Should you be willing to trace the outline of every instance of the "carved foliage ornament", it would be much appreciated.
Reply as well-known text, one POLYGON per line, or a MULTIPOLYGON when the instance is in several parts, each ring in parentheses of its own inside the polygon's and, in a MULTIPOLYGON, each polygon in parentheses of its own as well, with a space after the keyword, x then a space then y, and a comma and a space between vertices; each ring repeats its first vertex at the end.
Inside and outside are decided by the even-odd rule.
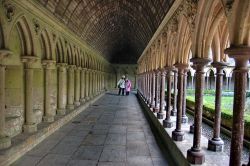
POLYGON ((37 35, 38 35, 40 31, 40 26, 38 22, 38 20, 34 19, 33 18, 34 28, 37 35))
POLYGON ((184 16, 185 15, 190 25, 191 32, 192 31, 194 31, 195 25, 195 18, 197 14, 198 2, 200 0, 187 0, 185 1, 186 3, 184 8, 185 10, 184 16))
POLYGON ((11 22, 15 13, 15 6, 9 3, 6 3, 6 1, 3 1, 2 3, 5 9, 5 14, 8 21, 9 22, 11 22))

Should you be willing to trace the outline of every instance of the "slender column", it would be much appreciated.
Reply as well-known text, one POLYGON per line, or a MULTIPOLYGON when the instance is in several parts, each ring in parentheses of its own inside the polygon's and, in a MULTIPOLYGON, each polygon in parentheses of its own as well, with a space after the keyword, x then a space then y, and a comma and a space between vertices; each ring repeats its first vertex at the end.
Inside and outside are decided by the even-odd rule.
POLYGON ((52 88, 53 83, 52 82, 53 78, 53 74, 52 74, 55 69, 55 65, 56 61, 50 60, 43 60, 42 62, 44 69, 44 86, 45 84, 44 99, 45 103, 44 104, 44 112, 43 121, 46 122, 52 122, 54 121, 55 111, 53 110, 51 100, 52 102, 51 95, 53 86, 52 88))
POLYGON ((2 62, 2 60, 12 54, 13 53, 7 50, 0 50, 0 149, 4 149, 10 147, 11 145, 11 139, 5 132, 5 126, 6 122, 5 111, 5 77, 6 73, 5 71, 6 67, 2 62))
POLYGON ((206 77, 206 81, 207 85, 206 83, 206 88, 207 90, 210 89, 209 86, 209 75, 207 75, 206 77))
POLYGON ((91 69, 89 72, 89 96, 91 100, 93 97, 93 72, 91 69))
POLYGON ((192 79, 191 85, 191 89, 194 89, 194 76, 191 76, 191 81, 192 79))
POLYGON ((196 74, 195 93, 195 105, 194 124, 194 129, 193 146, 187 152, 187 157, 188 161, 192 164, 203 164, 205 161, 205 156, 203 152, 200 147, 201 137, 202 118, 203 104, 203 96, 205 79, 204 74, 205 74, 204 69, 204 67, 208 64, 210 60, 208 59, 198 58, 194 58, 189 61, 193 62, 194 66, 193 66, 196 70, 196 74))
POLYGON ((58 69, 58 98, 57 96, 58 100, 58 104, 57 113, 59 115, 64 115, 66 112, 67 96, 67 71, 66 69, 67 63, 57 63, 58 69))
POLYGON ((183 124, 189 123, 188 122, 188 117, 186 115, 186 96, 187 82, 187 73, 189 69, 187 67, 185 70, 184 68, 183 83, 183 103, 182 107, 183 105, 182 112, 182 116, 181 120, 183 124))
POLYGON ((229 77, 226 76, 226 86, 225 90, 229 90, 228 81, 229 81, 229 77))
POLYGON ((155 113, 159 112, 159 107, 158 98, 159 96, 158 94, 159 90, 158 92, 159 86, 158 87, 159 83, 159 74, 160 74, 159 70, 156 70, 155 73, 155 102, 153 110, 155 113))
POLYGON ((86 98, 85 94, 86 88, 86 84, 85 83, 86 77, 85 72, 86 74, 86 68, 83 68, 81 71, 81 92, 80 97, 81 95, 80 100, 80 102, 83 103, 85 102, 85 98, 86 98))
POLYGON ((234 85, 234 94, 233 113, 232 134, 231 138, 230 159, 230 166, 240 166, 241 164, 241 155, 243 146, 244 128, 244 118, 245 102, 246 98, 247 80, 248 66, 248 62, 250 58, 250 48, 248 47, 232 47, 227 49, 226 48, 225 52, 230 58, 234 58, 235 62, 235 66, 234 71, 233 70, 235 80, 234 85))
POLYGON ((164 121, 163 119, 163 127, 168 128, 174 127, 173 126, 173 120, 172 122, 170 117, 171 113, 171 89, 172 77, 172 73, 173 67, 168 67, 167 69, 166 67, 167 73, 167 90, 166 105, 166 109, 165 107, 166 113, 166 117, 164 121))
POLYGON ((173 101, 174 99, 173 104, 173 109, 171 111, 171 116, 176 116, 177 114, 177 92, 178 92, 177 88, 177 84, 178 80, 177 81, 178 74, 176 69, 173 69, 174 75, 174 92, 173 101))
POLYGON ((215 62, 211 65, 215 68, 216 68, 217 73, 216 74, 216 87, 215 106, 215 114, 213 130, 213 138, 208 141, 208 149, 214 151, 223 151, 224 143, 222 139, 220 137, 220 133, 221 115, 221 100, 223 84, 223 68, 227 67, 226 66, 226 64, 221 62, 215 62))
POLYGON ((75 73, 75 79, 74 84, 75 82, 74 88, 75 86, 74 91, 75 89, 74 94, 74 105, 77 106, 75 107, 80 106, 80 77, 81 67, 76 67, 75 70, 74 75, 75 73))
POLYGON ((68 80, 68 84, 67 89, 68 87, 67 94, 67 109, 71 110, 74 109, 74 73, 75 65, 69 65, 68 72, 68 77, 67 82, 68 80))
POLYGON ((165 69, 162 69, 160 72, 161 77, 160 82, 161 80, 160 87, 160 105, 159 112, 157 114, 157 118, 159 119, 163 119, 163 115, 164 115, 163 111, 164 107, 165 95, 165 75, 166 77, 165 69))
POLYGON ((89 72, 88 68, 85 72, 85 98, 88 102, 89 98, 89 72))
POLYGON ((232 79, 233 75, 232 74, 230 78, 229 76, 229 90, 233 89, 231 87, 232 79))
POLYGON ((152 85, 151 86, 152 82, 152 77, 151 79, 152 75, 151 74, 153 73, 149 72, 148 75, 148 91, 149 97, 148 104, 149 108, 152 102, 152 92, 151 94, 152 89, 151 91, 152 85))
POLYGON ((178 82, 177 86, 178 86, 177 105, 177 113, 176 124, 176 128, 172 133, 172 139, 176 141, 183 141, 184 139, 184 133, 181 128, 182 109, 183 101, 183 87, 184 75, 184 71, 187 67, 187 65, 185 64, 176 64, 175 66, 178 70, 178 82))
POLYGON ((155 106, 154 102, 155 98, 155 80, 156 76, 154 75, 156 75, 154 71, 152 73, 152 78, 150 79, 152 79, 151 94, 151 102, 150 107, 152 110, 155 106))
POLYGON ((37 125, 35 121, 35 115, 33 111, 33 78, 34 70, 33 63, 37 61, 37 57, 31 56, 22 56, 22 61, 24 64, 25 78, 24 82, 25 90, 25 122, 23 126, 23 131, 26 133, 32 133, 37 131, 37 125))

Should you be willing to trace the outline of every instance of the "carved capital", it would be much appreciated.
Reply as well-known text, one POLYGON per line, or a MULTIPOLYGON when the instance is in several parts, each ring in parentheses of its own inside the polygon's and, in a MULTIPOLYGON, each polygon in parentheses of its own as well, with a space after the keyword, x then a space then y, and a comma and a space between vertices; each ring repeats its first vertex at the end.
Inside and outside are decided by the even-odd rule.
POLYGON ((24 64, 26 69, 31 68, 33 68, 34 63, 38 61, 39 58, 34 56, 21 56, 21 60, 24 64))
POLYGON ((5 9, 5 14, 8 21, 9 22, 11 22, 15 13, 15 6, 11 4, 6 2, 7 1, 3 1, 3 5, 5 9))

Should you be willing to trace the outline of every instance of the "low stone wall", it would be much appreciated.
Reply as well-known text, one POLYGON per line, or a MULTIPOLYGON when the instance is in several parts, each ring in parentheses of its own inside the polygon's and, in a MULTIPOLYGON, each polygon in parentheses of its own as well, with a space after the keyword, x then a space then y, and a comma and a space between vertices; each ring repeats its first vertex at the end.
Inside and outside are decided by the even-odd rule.
POLYGON ((139 92, 138 91, 137 96, 138 98, 146 116, 150 123, 152 128, 153 128, 154 133, 157 134, 157 135, 161 141, 162 145, 163 145, 167 152, 166 154, 168 159, 169 164, 175 166, 188 166, 190 165, 186 159, 186 158, 174 142, 169 134, 167 133, 162 125, 147 105, 143 99, 139 92))
POLYGON ((72 111, 71 111, 64 116, 61 117, 56 120, 52 123, 48 123, 45 127, 39 130, 35 133, 31 135, 26 135, 23 133, 18 136, 20 138, 18 139, 23 138, 23 141, 20 142, 15 144, 15 142, 13 139, 14 144, 9 148, 0 152, 1 153, 0 158, 0 166, 6 166, 11 164, 22 156, 41 142, 46 138, 52 134, 61 127, 67 123, 88 107, 93 103, 103 96, 105 94, 100 94, 91 100, 85 103, 72 111))

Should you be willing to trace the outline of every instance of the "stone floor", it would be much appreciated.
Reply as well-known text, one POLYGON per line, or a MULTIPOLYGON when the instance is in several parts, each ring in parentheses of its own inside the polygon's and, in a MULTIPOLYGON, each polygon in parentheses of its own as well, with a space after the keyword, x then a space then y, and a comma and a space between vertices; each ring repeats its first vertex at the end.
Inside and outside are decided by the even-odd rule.
POLYGON ((69 123, 57 131, 32 150, 30 151, 12 165, 17 166, 31 166, 35 165, 42 166, 71 165, 92 166, 124 166, 167 166, 168 164, 158 146, 140 107, 135 95, 133 93, 129 96, 118 96, 114 93, 107 93, 107 94, 75 118, 69 123))

